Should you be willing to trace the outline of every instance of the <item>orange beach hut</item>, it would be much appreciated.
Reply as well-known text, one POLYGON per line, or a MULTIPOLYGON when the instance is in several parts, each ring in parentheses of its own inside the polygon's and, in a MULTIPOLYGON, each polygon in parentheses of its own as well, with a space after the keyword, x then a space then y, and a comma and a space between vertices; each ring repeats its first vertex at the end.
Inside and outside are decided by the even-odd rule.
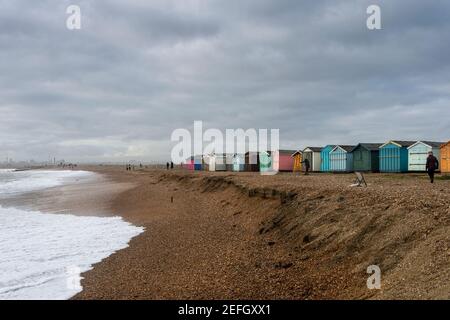
POLYGON ((442 173, 450 173, 450 141, 440 146, 440 168, 442 173))
POLYGON ((302 170, 302 160, 303 162, 302 155, 302 151, 298 150, 292 154, 292 157, 294 161, 293 168, 293 172, 301 172, 302 170))

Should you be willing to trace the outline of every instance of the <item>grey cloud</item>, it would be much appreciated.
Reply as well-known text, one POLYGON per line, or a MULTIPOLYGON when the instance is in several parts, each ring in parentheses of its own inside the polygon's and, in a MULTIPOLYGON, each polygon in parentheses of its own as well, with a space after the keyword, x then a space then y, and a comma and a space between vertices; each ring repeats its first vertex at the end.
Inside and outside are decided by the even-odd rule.
POLYGON ((20 159, 46 159, 49 155, 79 161, 165 160, 171 151, 170 134, 175 128, 191 128, 194 120, 203 120, 206 126, 221 128, 277 128, 281 130, 282 146, 292 148, 333 143, 377 142, 392 139, 420 139, 449 140, 450 89, 448 85, 450 46, 447 40, 450 33, 450 4, 446 1, 372 1, 366 0, 344 1, 253 0, 239 1, 202 0, 170 1, 164 0, 142 1, 50 1, 0 1, 0 153, 20 159), (82 12, 82 31, 68 31, 65 27, 65 8, 70 4, 80 4, 82 12), (365 26, 367 5, 378 3, 382 7, 383 31, 369 31, 365 26))

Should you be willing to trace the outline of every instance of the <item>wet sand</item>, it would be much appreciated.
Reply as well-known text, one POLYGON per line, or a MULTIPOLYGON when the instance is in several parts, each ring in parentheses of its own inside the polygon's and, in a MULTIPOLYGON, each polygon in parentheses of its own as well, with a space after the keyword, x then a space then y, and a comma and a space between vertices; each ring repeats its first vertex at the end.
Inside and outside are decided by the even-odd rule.
POLYGON ((27 210, 35 210, 43 212, 56 213, 64 213, 80 215, 110 216, 117 214, 111 211, 111 201, 119 194, 135 186, 132 182, 113 178, 106 174, 95 174, 94 176, 82 177, 71 183, 42 190, 29 192, 17 195, 12 195, 0 200, 0 204, 4 207, 14 207, 27 210))

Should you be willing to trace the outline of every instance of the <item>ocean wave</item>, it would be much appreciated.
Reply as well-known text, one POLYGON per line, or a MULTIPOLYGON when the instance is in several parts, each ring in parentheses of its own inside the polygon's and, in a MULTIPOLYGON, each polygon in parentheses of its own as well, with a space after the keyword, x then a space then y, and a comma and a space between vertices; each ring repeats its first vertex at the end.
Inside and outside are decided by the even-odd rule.
MULTIPOLYGON (((80 283, 80 274, 91 269, 94 264, 109 256, 116 251, 127 247, 130 239, 143 232, 143 228, 134 226, 117 217, 75 216, 77 215, 44 213, 37 211, 27 211, 16 208, 5 208, 0 205, 0 299, 68 299, 82 290, 80 283)), ((95 177, 95 173, 84 171, 69 171, 35 170, 15 172, 9 169, 0 171, 0 196, 5 197, 22 193, 39 190, 69 183, 73 183, 83 178, 95 177)))
POLYGON ((94 177, 95 173, 86 171, 42 170, 14 171, 13 170, 8 169, 0 171, 0 195, 5 195, 18 194, 35 191, 58 186, 70 182, 75 182, 79 179, 83 178, 94 177))
POLYGON ((62 214, 51 214, 32 211, 25 211, 13 208, 0 208, 0 299, 68 299, 82 290, 79 283, 80 273, 90 270, 93 264, 97 263, 119 250, 127 247, 130 239, 145 231, 142 227, 136 227, 124 221, 119 217, 91 217, 62 214))

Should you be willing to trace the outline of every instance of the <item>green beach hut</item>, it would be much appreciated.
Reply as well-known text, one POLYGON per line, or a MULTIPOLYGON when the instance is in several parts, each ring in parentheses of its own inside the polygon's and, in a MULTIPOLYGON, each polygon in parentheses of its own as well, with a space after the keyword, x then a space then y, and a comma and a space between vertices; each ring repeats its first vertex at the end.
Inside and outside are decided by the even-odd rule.
POLYGON ((379 148, 383 143, 360 143, 356 146, 355 146, 351 152, 353 153, 353 171, 379 172, 379 148))
POLYGON ((273 171, 273 169, 272 164, 273 166, 272 152, 270 151, 259 152, 259 166, 260 172, 264 173, 265 172, 269 172, 273 171))

